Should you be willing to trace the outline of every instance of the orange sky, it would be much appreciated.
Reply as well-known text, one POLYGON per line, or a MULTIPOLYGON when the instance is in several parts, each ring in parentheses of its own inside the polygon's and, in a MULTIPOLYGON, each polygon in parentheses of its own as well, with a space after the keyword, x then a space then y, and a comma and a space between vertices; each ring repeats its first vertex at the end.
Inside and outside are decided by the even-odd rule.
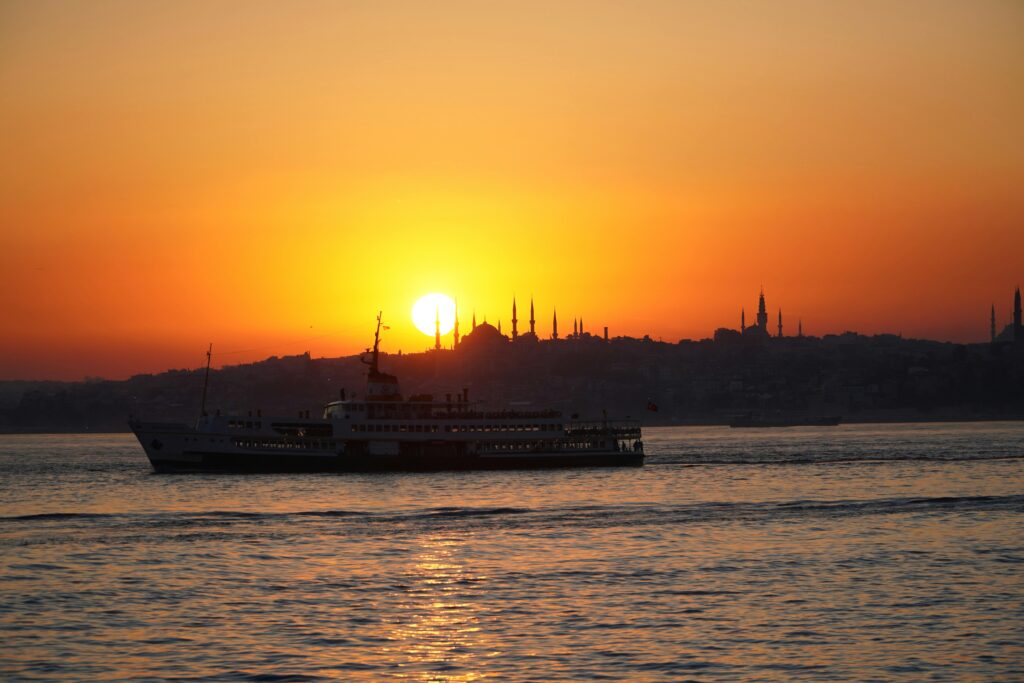
POLYGON ((791 331, 799 316, 810 334, 855 330, 968 341, 987 338, 989 304, 995 302, 1000 323, 1008 320, 1013 287, 1024 278, 1024 3, 1008 1, 602 2, 49 2, 0 3, 0 378, 116 377, 200 364, 211 339, 222 364, 309 350, 316 356, 352 353, 367 345, 378 308, 393 325, 387 348, 419 351, 433 342, 412 327, 408 309, 423 292, 440 291, 458 298, 465 326, 472 311, 508 326, 510 296, 535 297, 545 336, 554 304, 564 331, 581 314, 591 330, 668 339, 708 337, 719 326, 737 326, 740 306, 751 315, 762 282, 773 314, 781 304, 791 331))

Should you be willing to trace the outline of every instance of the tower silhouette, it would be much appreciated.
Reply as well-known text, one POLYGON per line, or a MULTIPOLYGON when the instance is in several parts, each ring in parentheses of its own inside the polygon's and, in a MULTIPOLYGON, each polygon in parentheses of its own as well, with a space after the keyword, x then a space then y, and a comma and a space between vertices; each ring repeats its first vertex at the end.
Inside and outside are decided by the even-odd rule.
POLYGON ((534 310, 534 303, 533 298, 531 295, 530 312, 530 333, 536 337, 535 327, 534 310))
POLYGON ((1022 309, 1021 294, 1019 286, 1015 290, 1014 302, 1013 325, 1013 342, 1018 343, 1024 341, 1024 330, 1022 330, 1022 309))
POLYGON ((759 299, 757 318, 757 326, 766 332, 767 332, 767 323, 768 317, 766 312, 766 308, 764 292, 762 286, 759 299))
POLYGON ((439 306, 437 306, 435 310, 435 350, 441 350, 440 334, 439 311, 439 306))
POLYGON ((744 332, 746 327, 745 322, 745 309, 741 308, 741 333, 744 332))
POLYGON ((553 308, 552 331, 551 339, 556 340, 559 338, 558 333, 557 313, 557 309, 553 308))
POLYGON ((573 338, 577 338, 579 334, 577 318, 574 317, 573 323, 574 325, 573 338))
POLYGON ((475 331, 477 325, 475 311, 474 309, 472 316, 471 331, 475 331))
POLYGON ((578 336, 582 337, 584 332, 583 324, 583 320, 582 315, 579 320, 579 331, 578 336))
POLYGON ((779 308, 778 317, 778 336, 779 338, 783 337, 783 324, 782 313, 781 308, 779 308))
POLYGON ((455 315, 453 333, 453 348, 458 348, 459 344, 459 326, 458 315, 457 300, 455 303, 455 315))
POLYGON ((517 325, 518 321, 517 316, 517 310, 515 297, 513 297, 512 312, 512 340, 514 341, 517 339, 518 335, 517 325))
POLYGON ((802 325, 802 319, 798 319, 798 338, 803 338, 802 325))
POLYGON ((993 303, 991 307, 990 320, 990 340, 993 344, 996 340, 997 331, 996 328, 996 315, 995 308, 993 303))

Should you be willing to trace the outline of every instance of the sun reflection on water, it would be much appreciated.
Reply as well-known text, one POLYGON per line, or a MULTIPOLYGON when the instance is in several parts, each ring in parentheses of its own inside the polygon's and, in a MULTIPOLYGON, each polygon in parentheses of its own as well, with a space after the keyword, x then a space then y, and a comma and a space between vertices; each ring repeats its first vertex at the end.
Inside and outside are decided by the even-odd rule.
POLYGON ((459 556, 464 542, 447 536, 427 536, 405 575, 408 581, 398 605, 399 615, 388 635, 394 645, 384 649, 385 653, 403 661, 398 677, 409 680, 428 681, 473 681, 489 677, 476 666, 480 659, 500 655, 495 642, 481 627, 481 603, 476 594, 483 589, 487 579, 486 575, 470 572, 459 556))

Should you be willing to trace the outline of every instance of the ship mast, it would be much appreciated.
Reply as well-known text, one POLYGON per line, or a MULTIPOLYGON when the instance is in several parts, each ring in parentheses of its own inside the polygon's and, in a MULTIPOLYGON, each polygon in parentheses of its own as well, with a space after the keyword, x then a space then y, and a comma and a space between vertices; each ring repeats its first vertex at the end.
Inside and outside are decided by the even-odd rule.
POLYGON ((371 377, 379 373, 378 364, 379 348, 381 325, 382 315, 382 311, 378 311, 377 322, 375 333, 374 344, 372 350, 370 361, 368 362, 364 359, 362 361, 370 366, 369 373, 371 377))
POLYGON ((212 351, 212 343, 211 341, 207 353, 207 362, 205 372, 201 405, 201 417, 205 417, 207 414, 205 406, 206 402, 208 382, 211 361, 212 351))

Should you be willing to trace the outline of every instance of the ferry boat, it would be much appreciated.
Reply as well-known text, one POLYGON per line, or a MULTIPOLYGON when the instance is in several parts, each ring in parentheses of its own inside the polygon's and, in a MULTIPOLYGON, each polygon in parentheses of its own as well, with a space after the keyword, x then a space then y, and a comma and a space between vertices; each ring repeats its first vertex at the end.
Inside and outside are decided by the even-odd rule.
POLYGON ((321 416, 299 418, 205 414, 205 387, 202 413, 194 427, 178 423, 147 422, 133 418, 128 422, 156 472, 350 472, 641 466, 645 459, 639 422, 565 419, 559 411, 492 410, 470 401, 467 390, 439 401, 428 395, 402 399, 397 377, 379 370, 381 318, 378 314, 373 348, 363 360, 368 366, 365 397, 327 403, 321 416))

